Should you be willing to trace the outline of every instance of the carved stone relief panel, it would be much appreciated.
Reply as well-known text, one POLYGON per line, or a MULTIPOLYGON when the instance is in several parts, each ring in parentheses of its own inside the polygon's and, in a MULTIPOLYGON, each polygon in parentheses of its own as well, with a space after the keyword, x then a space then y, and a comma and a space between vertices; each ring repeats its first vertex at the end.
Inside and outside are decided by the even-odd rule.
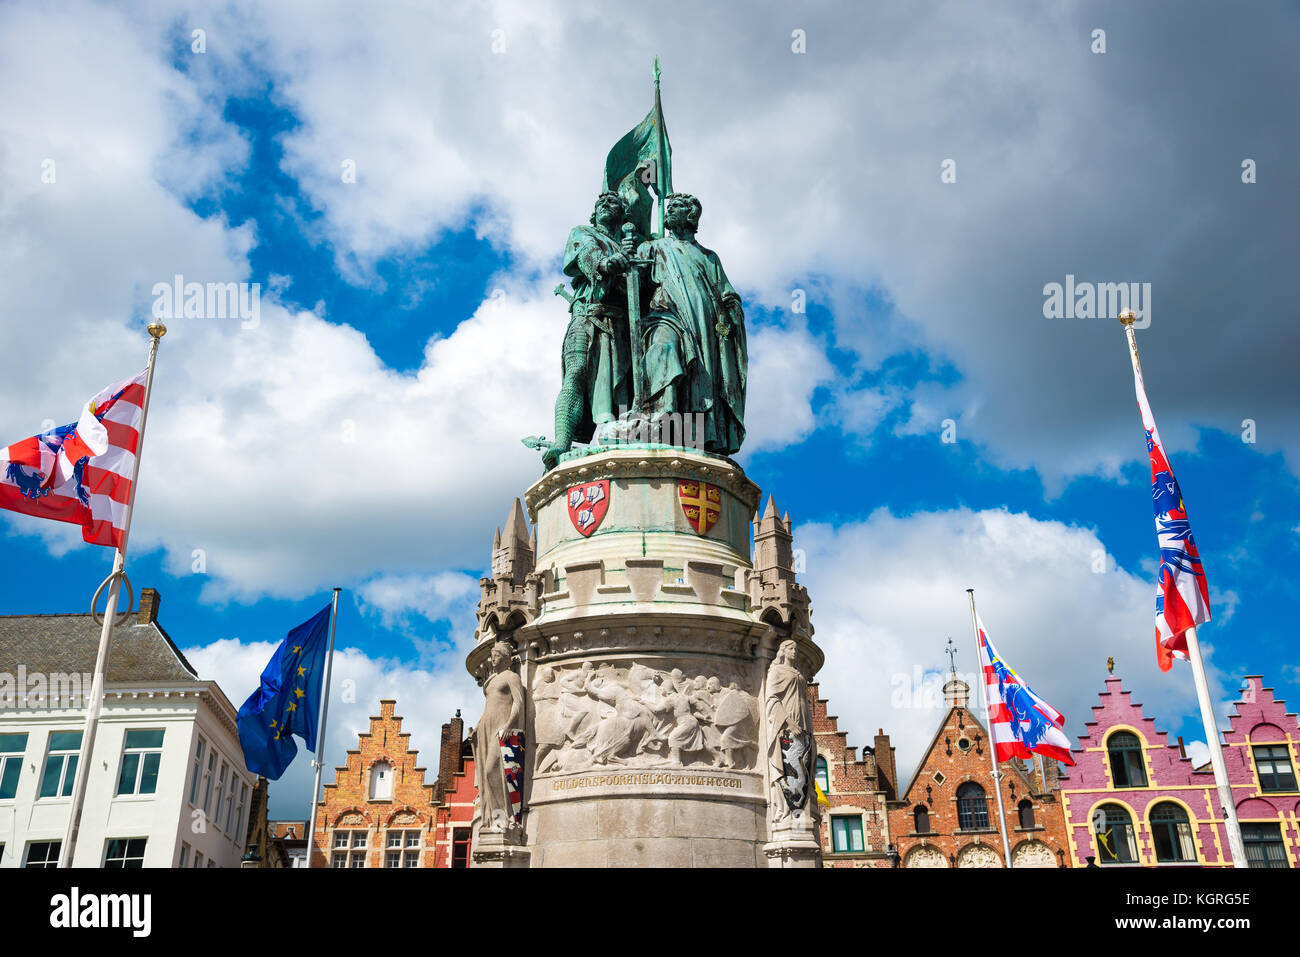
POLYGON ((701 766, 748 771, 756 766, 759 720, 758 699, 741 688, 747 682, 744 668, 722 665, 706 671, 686 666, 665 670, 640 663, 616 666, 610 662, 598 666, 589 661, 565 667, 545 665, 538 669, 531 696, 535 711, 535 775, 578 772, 595 767, 649 768, 701 766))

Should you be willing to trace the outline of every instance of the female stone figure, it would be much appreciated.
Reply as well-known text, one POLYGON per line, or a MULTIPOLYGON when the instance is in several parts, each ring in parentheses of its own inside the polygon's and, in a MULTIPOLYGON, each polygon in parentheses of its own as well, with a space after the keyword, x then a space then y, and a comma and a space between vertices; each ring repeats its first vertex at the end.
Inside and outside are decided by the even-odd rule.
POLYGON ((513 648, 503 640, 493 644, 489 659, 490 676, 484 684, 485 708, 474 732, 475 772, 479 806, 478 811, 479 829, 504 831, 513 818, 506 787, 506 770, 500 736, 522 730, 524 715, 524 691, 520 677, 510 670, 513 648))
POLYGON ((811 786, 812 754, 812 717, 807 695, 807 683, 796 665, 797 644, 789 638, 780 644, 767 676, 765 707, 769 775, 772 782, 770 800, 773 823, 783 822, 797 812, 805 812, 808 806, 811 786))

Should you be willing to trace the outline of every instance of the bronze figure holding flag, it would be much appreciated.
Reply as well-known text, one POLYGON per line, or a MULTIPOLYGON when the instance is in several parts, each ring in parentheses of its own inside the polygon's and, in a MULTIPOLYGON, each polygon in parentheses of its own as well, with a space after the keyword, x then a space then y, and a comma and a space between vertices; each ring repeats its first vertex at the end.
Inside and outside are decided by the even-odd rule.
POLYGON ((556 400, 554 439, 528 438, 524 444, 544 449, 543 463, 549 471, 576 442, 602 444, 611 435, 628 435, 647 426, 652 435, 659 433, 658 424, 675 415, 703 422, 703 433, 694 437, 695 447, 724 456, 739 451, 745 435, 743 418, 747 383, 747 346, 741 298, 725 274, 718 255, 695 240, 703 205, 693 195, 673 192, 671 152, 659 94, 659 64, 655 59, 655 103, 647 117, 613 146, 606 159, 602 188, 590 224, 571 230, 562 264, 574 291, 555 290, 570 302, 571 320, 563 343, 561 388, 556 400), (658 229, 652 232, 653 190, 658 203, 658 229))

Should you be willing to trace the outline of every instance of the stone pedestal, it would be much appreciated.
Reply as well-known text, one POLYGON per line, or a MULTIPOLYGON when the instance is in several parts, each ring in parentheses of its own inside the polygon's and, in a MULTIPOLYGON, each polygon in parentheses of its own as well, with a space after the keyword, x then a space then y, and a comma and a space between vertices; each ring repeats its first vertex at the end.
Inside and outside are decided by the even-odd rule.
MULTIPOLYGON (((799 646, 800 667, 809 679, 822 662, 807 622, 807 601, 789 566, 788 523, 772 517, 772 529, 783 529, 785 550, 762 571, 751 563, 750 534, 761 492, 730 460, 684 449, 632 446, 571 456, 526 491, 526 508, 535 525, 532 565, 525 578, 484 580, 478 645, 467 659, 467 668, 482 681, 491 643, 504 638, 514 645, 527 698, 524 841, 532 866, 765 866, 772 862, 768 804, 771 791, 763 713, 765 675, 778 643, 792 638, 799 646)), ((779 860, 812 860, 803 844, 783 840, 792 850, 779 860)), ((821 860, 814 832, 812 857, 821 860)))
POLYGON ((822 865, 822 852, 815 823, 805 818, 772 827, 771 840, 762 848, 769 868, 816 868, 822 865))
POLYGON ((502 831, 481 831, 476 837, 471 857, 475 867, 490 868, 526 868, 530 866, 531 852, 517 843, 517 836, 502 831))

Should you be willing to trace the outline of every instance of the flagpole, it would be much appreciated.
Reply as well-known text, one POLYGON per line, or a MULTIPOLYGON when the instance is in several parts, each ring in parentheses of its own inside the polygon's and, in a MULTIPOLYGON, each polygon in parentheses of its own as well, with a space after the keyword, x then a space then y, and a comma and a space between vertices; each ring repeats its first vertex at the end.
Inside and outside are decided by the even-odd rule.
POLYGON ((987 696, 988 681, 983 672, 983 654, 980 645, 978 621, 976 613, 973 587, 968 589, 973 631, 976 644, 976 661, 979 666, 979 674, 978 678, 981 690, 981 696, 984 706, 989 743, 991 770, 993 778, 1000 832, 1004 851, 1004 866, 1009 869, 1012 867, 1001 788, 1001 774, 996 757, 997 750, 992 733, 992 723, 987 696))
MULTIPOLYGON (((87 702, 87 709, 68 819, 60 849, 58 867, 71 868, 84 807, 85 795, 103 703, 106 670, 121 584, 125 576, 124 568, 152 390, 156 358, 160 341, 167 331, 163 323, 155 320, 146 327, 151 338, 140 424, 131 477, 131 483, 125 520, 111 575, 106 581, 109 585, 91 690, 87 702)), ((92 616, 96 613, 92 599, 92 616)))
MULTIPOLYGON (((1211 697, 1195 627, 1191 626, 1185 633, 1189 661, 1191 665, 1201 715, 1233 864, 1237 868, 1249 867, 1225 764, 1211 697)), ((1144 382, 1133 325, 1137 317, 1133 310, 1125 310, 1117 317, 1125 329, 1133 371, 1138 382, 1144 382)))
POLYGON ((320 703, 320 722, 317 732, 317 751, 313 761, 315 772, 309 823, 307 849, 307 868, 311 868, 314 849, 315 831, 323 765, 322 759, 325 746, 325 736, 337 617, 338 600, 341 589, 336 586, 333 591, 329 645, 320 703))

